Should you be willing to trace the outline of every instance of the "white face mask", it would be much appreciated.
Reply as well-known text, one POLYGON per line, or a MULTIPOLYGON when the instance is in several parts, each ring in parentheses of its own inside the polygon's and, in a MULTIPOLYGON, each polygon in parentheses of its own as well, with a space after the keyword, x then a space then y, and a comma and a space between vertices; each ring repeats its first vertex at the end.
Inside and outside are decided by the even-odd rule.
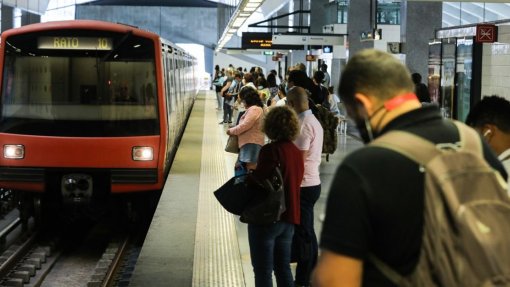
POLYGON ((263 86, 258 86, 259 91, 261 89, 263 89, 263 86))

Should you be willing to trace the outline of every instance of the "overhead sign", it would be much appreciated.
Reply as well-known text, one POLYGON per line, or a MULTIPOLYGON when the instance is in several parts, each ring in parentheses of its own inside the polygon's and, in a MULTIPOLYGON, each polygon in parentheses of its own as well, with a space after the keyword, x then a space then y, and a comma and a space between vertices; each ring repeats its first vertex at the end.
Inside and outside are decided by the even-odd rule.
POLYGON ((277 35, 273 35, 272 39, 272 43, 276 45, 276 44, 281 45, 344 45, 344 35, 336 34, 311 35, 306 34, 281 34, 277 35))
POLYGON ((272 50, 270 49, 277 50, 298 50, 303 49, 303 45, 282 44, 274 43, 273 42, 271 33, 251 32, 242 32, 242 38, 241 45, 242 49, 257 49, 272 50))
POLYGON ((490 24, 480 24, 476 26, 476 33, 475 42, 482 43, 493 43, 497 41, 497 26, 490 24))

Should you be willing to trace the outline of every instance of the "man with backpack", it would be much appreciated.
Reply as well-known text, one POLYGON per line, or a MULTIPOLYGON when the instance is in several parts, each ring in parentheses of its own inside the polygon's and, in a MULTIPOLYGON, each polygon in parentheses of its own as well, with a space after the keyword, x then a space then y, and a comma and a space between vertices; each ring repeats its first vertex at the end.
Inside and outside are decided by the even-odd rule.
POLYGON ((483 286, 509 286, 508 277, 510 262, 510 237, 504 232, 510 232, 510 206, 502 177, 507 177, 504 168, 487 146, 472 129, 442 118, 439 109, 434 106, 422 107, 414 92, 414 85, 407 69, 390 54, 374 50, 364 50, 350 59, 342 74, 339 92, 350 116, 355 122, 365 143, 371 144, 349 154, 338 168, 330 189, 320 243, 322 251, 313 278, 313 287, 328 286, 483 286), (481 197, 483 203, 467 204, 481 197), (497 281, 505 283, 490 285, 486 282, 497 281), (494 216, 489 220, 483 216, 494 216))

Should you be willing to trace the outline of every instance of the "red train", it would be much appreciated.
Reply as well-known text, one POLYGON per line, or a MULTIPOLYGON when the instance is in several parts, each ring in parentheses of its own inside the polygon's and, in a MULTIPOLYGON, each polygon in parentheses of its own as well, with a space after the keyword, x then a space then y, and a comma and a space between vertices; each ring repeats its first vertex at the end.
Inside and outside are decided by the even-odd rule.
POLYGON ((0 187, 22 192, 25 198, 39 198, 43 195, 54 201, 77 203, 100 201, 113 194, 134 193, 153 193, 162 189, 177 145, 197 92, 196 60, 186 52, 155 34, 130 26, 99 21, 75 20, 34 24, 6 31, 1 36, 0 60, 1 70, 0 147, 3 151, 0 157, 0 187))

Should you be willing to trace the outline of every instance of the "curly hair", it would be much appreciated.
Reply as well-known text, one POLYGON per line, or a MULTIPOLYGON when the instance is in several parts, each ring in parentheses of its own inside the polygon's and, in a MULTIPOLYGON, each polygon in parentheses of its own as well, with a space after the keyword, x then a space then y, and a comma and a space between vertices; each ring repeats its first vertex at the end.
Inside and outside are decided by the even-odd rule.
POLYGON ((298 135, 299 131, 299 122, 296 113, 287 106, 278 106, 270 109, 270 110, 265 117, 262 129, 270 140, 275 141, 287 140, 292 141, 296 139, 298 135))

